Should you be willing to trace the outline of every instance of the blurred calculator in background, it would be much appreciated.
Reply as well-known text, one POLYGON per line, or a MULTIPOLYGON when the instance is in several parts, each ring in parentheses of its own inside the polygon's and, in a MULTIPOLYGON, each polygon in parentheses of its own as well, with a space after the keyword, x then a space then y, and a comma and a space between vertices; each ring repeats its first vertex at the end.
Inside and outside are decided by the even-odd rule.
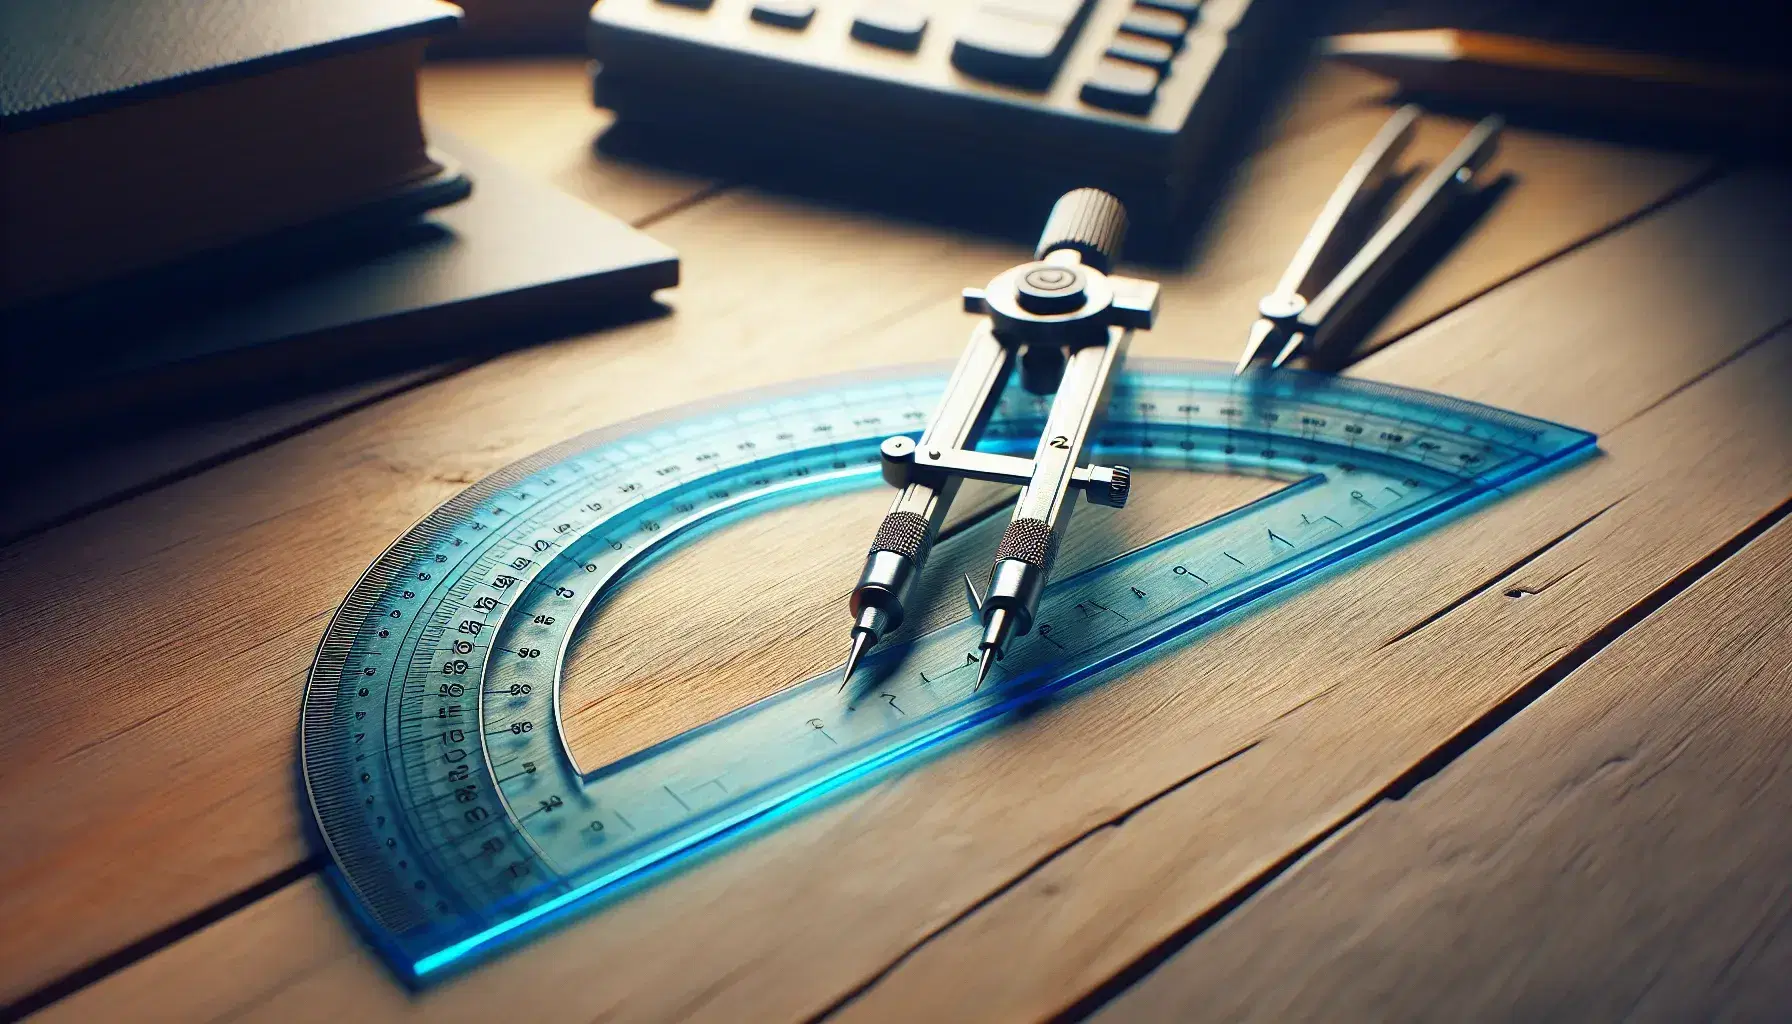
POLYGON ((692 138, 827 164, 869 154, 941 176, 962 175, 966 188, 990 193, 1024 185, 1044 196, 1088 185, 1114 192, 1134 211, 1134 221, 1174 218, 1207 171, 1202 157, 1229 128, 1252 66, 1266 45, 1289 49, 1264 27, 1277 0, 602 0, 592 11, 590 45, 598 63, 594 97, 622 119, 675 126, 692 138))

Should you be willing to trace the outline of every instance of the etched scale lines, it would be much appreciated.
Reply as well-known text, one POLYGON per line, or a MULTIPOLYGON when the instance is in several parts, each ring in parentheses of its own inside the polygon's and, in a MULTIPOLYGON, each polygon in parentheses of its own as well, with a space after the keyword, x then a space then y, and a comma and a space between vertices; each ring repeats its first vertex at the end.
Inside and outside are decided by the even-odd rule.
MULTIPOLYGON (((366 578, 385 581, 364 622, 340 622, 342 658, 318 663, 307 698, 332 706, 338 733, 330 749, 307 750, 306 773, 320 792, 350 773, 364 800, 353 816, 319 807, 319 823, 342 863, 383 863, 381 875, 347 879, 351 888, 378 887, 379 903, 401 902, 428 924, 400 932, 373 925, 371 939, 403 974, 425 976, 511 941, 539 922, 711 839, 763 821, 1039 701, 1067 699, 1111 670, 1313 572, 1592 442, 1586 434, 1371 385, 1286 373, 1241 385, 1225 368, 1146 362, 1119 381, 1099 457, 1137 467, 1249 473, 1289 481, 1280 492, 1060 580, 1045 591, 1034 632, 1015 644, 986 686, 977 687, 975 623, 952 623, 867 659, 865 687, 841 687, 838 670, 790 684, 771 696, 606 766, 578 766, 561 732, 560 682, 577 630, 602 616, 606 597, 671 543, 758 508, 878 481, 878 444, 891 433, 917 433, 942 382, 939 377, 845 381, 587 436, 477 485, 391 552, 366 578), (382 757, 356 753, 369 736, 384 737, 382 757)), ((984 448, 1025 453, 1038 431, 1046 403, 1015 387, 992 418, 984 448)))

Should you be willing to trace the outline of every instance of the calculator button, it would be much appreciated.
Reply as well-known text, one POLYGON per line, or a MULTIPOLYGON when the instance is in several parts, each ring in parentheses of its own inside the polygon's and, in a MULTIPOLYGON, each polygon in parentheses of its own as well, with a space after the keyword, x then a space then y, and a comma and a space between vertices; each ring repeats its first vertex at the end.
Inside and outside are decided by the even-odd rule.
POLYGON ((977 9, 1025 20, 1068 27, 1081 11, 1085 0, 981 0, 977 4, 977 9))
POLYGON ((1055 20, 1037 20, 1005 12, 997 3, 977 10, 959 32, 951 55, 952 65, 966 74, 983 80, 1038 90, 1048 87, 1068 55, 1071 19, 1055 20))
POLYGON ((1160 77, 1156 70, 1131 62, 1105 58, 1100 61, 1094 74, 1082 87, 1080 95, 1084 103, 1104 109, 1133 114, 1146 114, 1151 109, 1160 77))
POLYGON ((1157 9, 1181 15, 1191 23, 1196 17, 1201 4, 1200 0, 1137 0, 1138 6, 1157 9))
POLYGON ((808 27, 816 11, 816 4, 807 0, 756 0, 750 16, 754 21, 786 28, 801 30, 808 27))
POLYGON ((1188 29, 1188 21, 1182 16, 1165 11, 1135 5, 1127 14, 1120 27, 1121 31, 1162 40, 1178 46, 1188 29))
POLYGON ((886 48, 912 52, 918 49, 928 21, 926 14, 905 0, 870 0, 859 7, 851 29, 852 38, 886 48))
POLYGON ((706 11, 712 6, 713 0, 657 0, 660 4, 683 7, 702 11, 706 11))
POLYGON ((1152 67, 1160 71, 1169 64, 1174 55, 1175 49, 1170 43, 1157 39, 1123 33, 1118 33, 1106 51, 1108 57, 1152 67))

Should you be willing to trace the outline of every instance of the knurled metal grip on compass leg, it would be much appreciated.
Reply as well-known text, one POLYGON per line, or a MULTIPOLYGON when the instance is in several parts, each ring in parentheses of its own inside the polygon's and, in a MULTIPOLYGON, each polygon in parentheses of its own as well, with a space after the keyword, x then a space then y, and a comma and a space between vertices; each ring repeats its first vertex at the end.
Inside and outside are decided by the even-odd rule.
POLYGON ((845 674, 849 678, 862 655, 903 621, 911 590, 961 479, 972 478, 1020 484, 1014 522, 997 553, 986 598, 972 596, 985 623, 983 675, 1011 637, 1028 633, 1077 489, 1099 505, 1124 506, 1131 481, 1127 468, 1083 464, 1091 429, 1104 411, 1111 383, 1134 329, 1149 328, 1156 314, 1157 284, 1111 274, 1127 229, 1124 207, 1112 196, 1094 189, 1080 189, 1064 195, 1053 207, 1032 261, 1007 270, 983 288, 965 291, 965 311, 982 316, 937 411, 918 441, 892 437, 883 447, 885 478, 902 490, 878 531, 851 599, 852 643, 845 674), (1017 359, 1028 391, 1056 396, 1032 461, 973 450, 1017 359))
MULTIPOLYGON (((862 574, 850 598, 853 644, 852 662, 905 621, 911 590, 959 486, 959 476, 935 473, 906 476, 870 548, 862 574)), ((922 434, 921 443, 931 449, 973 448, 996 405, 1013 366, 1015 353, 983 325, 973 336, 948 383, 945 395, 922 434)))
POLYGON ((913 512, 899 511, 888 514, 878 530, 871 548, 871 552, 891 552, 911 558, 918 557, 928 538, 929 522, 923 517, 913 512))
POLYGON ((868 553, 865 567, 851 597, 851 608, 857 628, 880 636, 900 628, 905 618, 905 606, 917 570, 932 542, 934 531, 928 517, 912 511, 900 510, 888 513, 879 528, 868 553))
POLYGON ((1047 569, 1055 554, 1055 537, 1048 522, 1038 519, 1020 518, 1012 521, 997 546, 995 556, 996 561, 1011 559, 1021 561, 1042 569, 1047 569))

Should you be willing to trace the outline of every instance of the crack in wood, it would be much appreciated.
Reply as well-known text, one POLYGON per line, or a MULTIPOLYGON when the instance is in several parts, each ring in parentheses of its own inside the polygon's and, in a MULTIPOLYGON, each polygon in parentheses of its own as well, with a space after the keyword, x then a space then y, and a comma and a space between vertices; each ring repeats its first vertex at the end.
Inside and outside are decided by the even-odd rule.
POLYGON ((1696 376, 1682 383, 1642 408, 1627 416, 1612 427, 1614 431, 1638 419, 1731 365, 1792 327, 1792 318, 1779 322, 1722 360, 1714 364, 1696 376))
POLYGON ((1578 668, 1715 569, 1792 512, 1792 498, 1780 504, 1711 553, 1673 577, 1567 653, 1400 776, 1385 789, 1381 799, 1400 800, 1448 766, 1506 722, 1531 705, 1578 668))
MULTIPOLYGON (((1612 502, 1511 564, 1438 610, 1384 642, 1379 649, 1384 651, 1437 622, 1510 577, 1549 551, 1563 543, 1624 501, 1628 494, 1612 502)), ((1506 597, 1535 596, 1587 564, 1584 562, 1535 589, 1516 588, 1505 592, 1506 597)))
POLYGON ((1354 366, 1400 342, 1416 335, 1461 309, 1520 278, 1542 269, 1590 246, 1713 184, 1727 173, 1727 168, 1714 165, 1662 196, 1625 216, 1621 217, 1578 239, 1529 263, 1440 309, 1416 323, 1350 353, 1343 364, 1354 366))
POLYGON ((382 388, 335 407, 218 450, 172 469, 40 518, 29 518, 0 535, 0 546, 9 546, 238 460, 405 393, 440 381, 476 364, 451 359, 435 366, 399 375, 390 388, 382 388))
POLYGON ((1590 559, 1581 562, 1565 571, 1540 584, 1514 587, 1505 591, 1504 596, 1513 599, 1537 596, 1554 587, 1576 573, 1590 563, 1590 559))
POLYGON ((722 181, 707 186, 677 200, 672 201, 635 219, 629 226, 639 229, 645 229, 738 188, 738 183, 730 181, 722 181))
POLYGON ((326 861, 322 855, 314 855, 107 955, 85 965, 27 994, 12 1004, 0 1006, 0 1020, 12 1021, 26 1017, 211 925, 271 895, 320 871, 326 861))
POLYGON ((1056 846, 1008 879, 905 948, 882 966, 817 1013, 806 1019, 810 1022, 819 1022, 837 1014, 875 986, 930 943, 1005 895, 1092 837, 1109 830, 1123 827, 1134 816, 1250 752, 1262 742, 1259 738, 1209 763, 1115 815, 1100 821, 1056 846))
MULTIPOLYGON (((1792 513, 1790 497, 1695 563, 1669 579, 1436 748, 1371 797, 1260 872, 1054 1016, 1053 1021, 1084 1020, 1144 978, 1270 884, 1307 859, 1326 842, 1383 802, 1400 800, 1445 769, 1600 653, 1680 594, 1701 580, 1792 513)), ((1608 507, 1579 525, 1583 526, 1613 506, 1608 507)), ((1575 531, 1570 530, 1545 550, 1575 531)))

